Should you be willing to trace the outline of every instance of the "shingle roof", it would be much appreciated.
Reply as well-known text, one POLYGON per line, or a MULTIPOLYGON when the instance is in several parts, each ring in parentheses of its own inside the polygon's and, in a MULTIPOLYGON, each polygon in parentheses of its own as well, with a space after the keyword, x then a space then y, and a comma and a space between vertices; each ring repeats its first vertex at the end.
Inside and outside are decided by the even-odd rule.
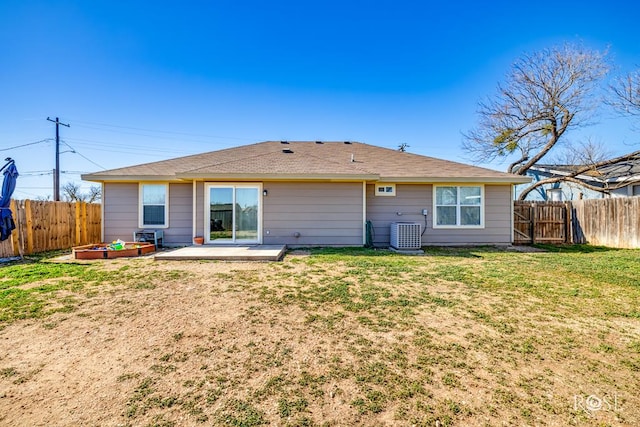
POLYGON ((204 179, 328 179, 369 180, 404 182, 451 182, 473 181, 516 183, 529 182, 529 178, 464 164, 356 142, 335 142, 293 141, 285 143, 278 141, 270 141, 156 162, 115 169, 83 175, 83 179, 93 181, 135 180, 204 179))

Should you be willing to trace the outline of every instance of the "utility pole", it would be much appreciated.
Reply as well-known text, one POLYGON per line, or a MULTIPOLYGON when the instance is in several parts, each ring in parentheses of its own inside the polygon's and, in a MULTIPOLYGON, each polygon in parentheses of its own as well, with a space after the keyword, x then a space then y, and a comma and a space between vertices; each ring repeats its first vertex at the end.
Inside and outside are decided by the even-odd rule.
POLYGON ((65 124, 60 122, 58 116, 54 121, 47 116, 47 120, 56 123, 56 134, 55 157, 55 164, 53 189, 54 191, 54 201, 60 201, 60 176, 59 153, 60 155, 59 146, 59 125, 70 127, 70 124, 65 124))

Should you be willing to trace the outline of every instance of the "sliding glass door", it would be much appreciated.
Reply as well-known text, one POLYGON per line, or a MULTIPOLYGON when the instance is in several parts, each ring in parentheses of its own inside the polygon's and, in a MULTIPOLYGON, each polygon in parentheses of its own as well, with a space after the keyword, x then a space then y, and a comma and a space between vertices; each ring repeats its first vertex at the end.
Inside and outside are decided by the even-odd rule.
POLYGON ((211 184, 206 186, 206 212, 205 219, 209 229, 207 236, 207 243, 236 244, 260 243, 261 186, 253 184, 218 185, 211 184))

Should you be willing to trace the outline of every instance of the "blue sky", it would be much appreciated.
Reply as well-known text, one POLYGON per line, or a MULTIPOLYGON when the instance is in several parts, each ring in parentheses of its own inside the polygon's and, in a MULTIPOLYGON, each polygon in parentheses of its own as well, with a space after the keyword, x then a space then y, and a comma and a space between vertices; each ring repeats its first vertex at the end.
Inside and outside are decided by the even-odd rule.
MULTIPOLYGON (((72 127, 62 129, 61 182, 80 182, 79 174, 268 140, 352 140, 393 148, 405 142, 411 152, 459 161, 467 161, 460 147, 463 133, 475 126, 477 101, 492 94, 514 60, 524 53, 568 42, 581 42, 592 49, 610 49, 613 62, 623 72, 640 66, 640 5, 635 1, 567 1, 549 5, 531 2, 346 1, 153 1, 60 1, 0 0, 0 106, 0 157, 13 156, 21 173, 15 198, 50 197, 55 146, 51 140, 19 148, 14 147, 54 137, 54 125, 45 119, 58 116, 72 127)), ((603 111, 595 125, 567 136, 574 141, 589 137, 604 143, 614 155, 638 149, 639 134, 632 131, 630 122, 603 111)), ((494 163, 491 167, 504 171, 506 164, 494 163)))

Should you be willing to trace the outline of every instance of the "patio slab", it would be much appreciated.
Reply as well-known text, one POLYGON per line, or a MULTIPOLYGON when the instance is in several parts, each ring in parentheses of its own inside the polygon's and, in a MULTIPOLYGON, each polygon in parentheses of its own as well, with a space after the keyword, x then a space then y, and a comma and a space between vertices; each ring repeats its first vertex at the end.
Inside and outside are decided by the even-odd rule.
POLYGON ((174 250, 158 253, 154 256, 154 260, 210 260, 239 261, 280 261, 284 255, 286 249, 286 245, 265 245, 243 246, 224 246, 202 245, 195 245, 174 250))

